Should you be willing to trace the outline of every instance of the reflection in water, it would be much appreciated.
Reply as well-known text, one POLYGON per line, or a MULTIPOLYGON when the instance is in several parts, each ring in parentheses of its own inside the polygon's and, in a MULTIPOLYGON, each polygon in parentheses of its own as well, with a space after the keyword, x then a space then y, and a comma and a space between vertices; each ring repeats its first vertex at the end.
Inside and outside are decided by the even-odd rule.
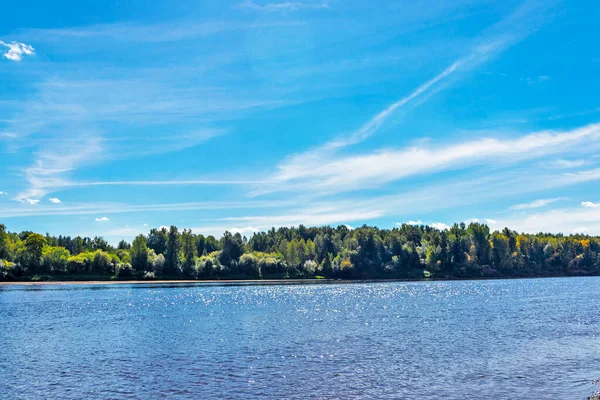
POLYGON ((595 299, 600 297, 600 278, 534 279, 532 280, 281 285, 227 283, 189 284, 61 285, 0 286, 0 377, 5 398, 281 398, 474 399, 489 398, 582 399, 596 389, 591 380, 600 376, 599 316, 595 299))

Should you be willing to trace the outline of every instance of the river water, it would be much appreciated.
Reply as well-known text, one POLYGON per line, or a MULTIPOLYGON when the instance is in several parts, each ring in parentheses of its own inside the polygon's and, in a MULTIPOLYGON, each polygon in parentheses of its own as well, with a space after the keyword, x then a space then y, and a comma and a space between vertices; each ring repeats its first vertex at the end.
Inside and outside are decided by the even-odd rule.
POLYGON ((129 399, 181 398, 386 399, 582 399, 598 388, 591 381, 600 377, 600 278, 566 278, 562 279, 269 285, 174 285, 164 284, 0 286, 0 397, 10 399, 129 399))

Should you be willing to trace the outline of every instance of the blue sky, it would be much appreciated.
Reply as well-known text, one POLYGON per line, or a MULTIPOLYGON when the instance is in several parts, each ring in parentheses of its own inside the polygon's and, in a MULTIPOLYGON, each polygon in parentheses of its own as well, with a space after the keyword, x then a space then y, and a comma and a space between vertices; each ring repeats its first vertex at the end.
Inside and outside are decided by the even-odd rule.
POLYGON ((497 229, 507 226, 522 231, 600 234, 600 55, 600 5, 593 1, 462 1, 255 0, 189 2, 167 1, 91 2, 25 0, 4 5, 0 20, 0 221, 13 231, 27 230, 74 235, 101 235, 114 242, 170 223, 199 232, 220 235, 225 229, 250 233, 279 225, 372 224, 388 228, 410 221, 438 225, 477 219, 497 229))

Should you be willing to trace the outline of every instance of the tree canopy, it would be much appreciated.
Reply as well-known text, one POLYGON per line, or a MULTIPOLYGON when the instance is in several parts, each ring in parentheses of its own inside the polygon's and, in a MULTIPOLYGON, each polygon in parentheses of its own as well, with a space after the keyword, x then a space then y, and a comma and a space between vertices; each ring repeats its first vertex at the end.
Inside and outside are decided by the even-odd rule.
POLYGON ((115 247, 100 238, 40 235, 32 232, 9 233, 0 223, 0 279, 62 279, 94 276, 103 279, 125 279, 184 278, 188 279, 299 278, 388 279, 512 277, 600 275, 600 238, 586 235, 538 234, 522 234, 507 228, 492 232, 487 225, 478 223, 460 223, 446 230, 406 224, 392 229, 381 229, 368 225, 353 230, 343 225, 336 227, 283 227, 253 234, 249 239, 238 233, 227 232, 218 240, 213 236, 204 236, 185 229, 181 231, 176 227, 153 229, 146 235, 138 235, 131 244, 123 240, 115 247))

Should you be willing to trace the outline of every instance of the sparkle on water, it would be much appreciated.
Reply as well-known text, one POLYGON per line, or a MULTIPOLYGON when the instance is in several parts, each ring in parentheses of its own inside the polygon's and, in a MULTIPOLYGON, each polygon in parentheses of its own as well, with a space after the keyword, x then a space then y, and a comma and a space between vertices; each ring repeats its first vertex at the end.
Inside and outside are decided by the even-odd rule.
POLYGON ((600 277, 530 280, 282 285, 72 285, 0 286, 0 380, 5 398, 86 398, 270 398, 483 399, 583 399, 594 391, 593 379, 600 376, 600 277))

